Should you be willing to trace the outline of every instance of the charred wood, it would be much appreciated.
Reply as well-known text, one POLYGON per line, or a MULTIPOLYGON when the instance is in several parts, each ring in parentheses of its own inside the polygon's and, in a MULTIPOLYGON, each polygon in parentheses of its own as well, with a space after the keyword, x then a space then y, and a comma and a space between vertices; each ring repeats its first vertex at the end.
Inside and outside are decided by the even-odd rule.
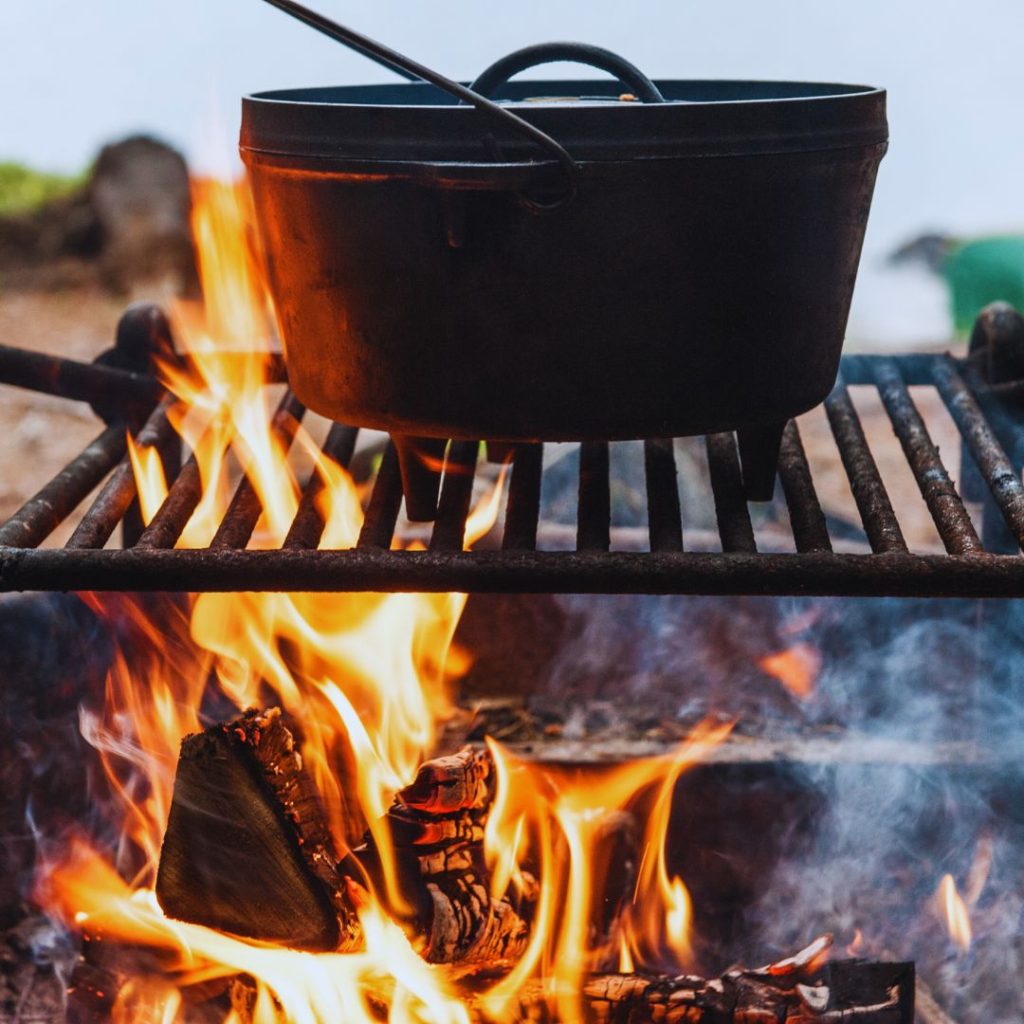
MULTIPOLYGON (((823 962, 832 940, 826 935, 789 959, 754 970, 735 968, 712 980, 690 975, 669 976, 613 973, 592 975, 584 980, 579 998, 583 1019, 594 1024, 714 1024, 814 1024, 820 1022, 871 1024, 913 1024, 915 971, 912 964, 847 961, 823 962)), ((556 1019, 551 1010, 553 992, 542 980, 526 985, 519 997, 515 1019, 548 1022, 556 1019)))
POLYGON ((156 885, 157 898, 168 916, 245 936, 310 950, 352 949, 360 942, 360 928, 344 876, 337 871, 338 858, 318 796, 277 708, 264 712, 250 711, 233 722, 213 727, 183 740, 156 885))
MULTIPOLYGON (((578 1014, 588 1024, 914 1024, 914 969, 913 964, 840 961, 813 968, 803 967, 778 973, 778 964, 755 970, 733 969, 713 980, 690 975, 668 976, 611 973, 590 975, 584 980, 579 995, 578 1014)), ((540 979, 525 985, 511 1011, 502 1011, 501 1020, 554 1024, 559 1020, 555 990, 540 979)), ((250 979, 237 979, 232 992, 232 1004, 242 1024, 252 1024, 257 990, 250 979)), ((480 1024, 491 1021, 484 997, 467 992, 464 996, 472 1020, 480 1024)))
POLYGON ((466 748, 456 754, 437 758, 422 765, 413 783, 398 794, 388 814, 389 829, 397 858, 413 881, 409 891, 417 910, 416 930, 428 938, 423 956, 431 963, 504 963, 521 954, 529 937, 528 904, 524 915, 508 899, 492 899, 483 848, 484 832, 494 793, 494 767, 488 751, 466 748))
MULTIPOLYGON (((233 722, 213 727, 183 741, 156 885, 158 900, 168 916, 248 937, 314 951, 356 949, 362 936, 349 884, 380 875, 380 859, 371 840, 340 862, 317 793, 278 709, 259 713, 252 710, 233 722)), ((410 930, 425 939, 425 958, 434 963, 506 962, 520 954, 528 939, 530 921, 509 900, 492 900, 483 849, 484 830, 494 793, 493 766, 488 752, 468 749, 423 764, 414 782, 397 796, 386 818, 400 871, 400 886, 415 910, 410 930)))

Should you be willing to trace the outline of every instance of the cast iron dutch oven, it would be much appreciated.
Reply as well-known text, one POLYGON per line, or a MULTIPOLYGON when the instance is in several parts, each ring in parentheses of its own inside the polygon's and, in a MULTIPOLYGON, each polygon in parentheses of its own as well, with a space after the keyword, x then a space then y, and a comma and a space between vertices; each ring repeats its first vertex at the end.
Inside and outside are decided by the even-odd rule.
POLYGON ((244 99, 241 151, 249 169, 292 388, 310 408, 333 419, 408 435, 495 440, 632 439, 762 427, 770 432, 825 398, 835 379, 875 177, 887 140, 884 91, 865 86, 751 81, 649 81, 639 70, 609 52, 575 44, 548 44, 511 55, 484 72, 472 85, 548 136, 558 160, 498 119, 425 83, 270 91, 244 99), (509 82, 512 73, 555 59, 581 61, 614 73, 616 79, 509 82))

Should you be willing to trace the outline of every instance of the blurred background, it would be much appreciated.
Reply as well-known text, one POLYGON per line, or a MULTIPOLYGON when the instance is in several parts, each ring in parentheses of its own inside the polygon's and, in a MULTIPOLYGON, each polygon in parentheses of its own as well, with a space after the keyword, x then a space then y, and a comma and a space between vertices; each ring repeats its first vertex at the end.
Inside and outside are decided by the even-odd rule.
MULTIPOLYGON (((1024 118, 1024 61, 1019 60, 1024 8, 1018 0, 864 0, 846 4, 816 0, 724 0, 703 4, 655 0, 618 4, 578 0, 524 0, 508 5, 454 0, 439 5, 391 0, 359 5, 319 0, 321 10, 457 78, 468 79, 498 56, 528 43, 554 39, 580 39, 616 49, 655 77, 706 77, 828 80, 879 85, 889 89, 891 147, 880 173, 849 333, 857 347, 935 345, 950 336, 949 254, 967 240, 1024 233, 1024 118)), ((12 212, 60 188, 64 176, 81 177, 104 144, 137 132, 155 135, 184 153, 194 171, 225 173, 232 164, 242 94, 265 88, 386 81, 388 73, 254 0, 186 0, 128 5, 118 0, 35 0, 30 4, 5 5, 0 47, 0 164, 0 211, 12 212), (25 183, 22 167, 61 176, 25 183)), ((1012 245, 995 260, 1015 264, 1024 254, 1012 245)))

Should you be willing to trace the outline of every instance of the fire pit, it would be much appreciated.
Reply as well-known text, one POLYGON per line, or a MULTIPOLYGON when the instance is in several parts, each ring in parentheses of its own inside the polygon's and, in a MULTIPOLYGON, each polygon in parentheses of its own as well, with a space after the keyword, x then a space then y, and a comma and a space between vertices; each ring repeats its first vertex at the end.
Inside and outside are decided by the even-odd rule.
MULTIPOLYGON (((117 644, 102 701, 84 702, 81 726, 106 781, 95 822, 45 840, 36 896, 85 942, 71 985, 77 1019, 341 1019, 407 1014, 431 1021, 546 1019, 612 1021, 912 1021, 914 969, 885 948, 869 946, 830 958, 830 940, 802 941, 742 967, 696 957, 691 903, 698 872, 685 879, 671 857, 689 844, 669 828, 686 778, 729 746, 729 723, 702 717, 645 754, 630 740, 610 764, 581 766, 586 728, 571 755, 462 740, 494 734, 480 705, 462 736, 442 736, 441 724, 458 722, 445 679, 466 669, 448 647, 465 599, 459 591, 988 596, 1019 594, 1024 516, 1012 357, 1021 321, 1007 309, 991 309, 978 324, 973 356, 849 357, 822 413, 850 487, 853 527, 825 511, 797 423, 786 424, 779 467, 785 520, 770 527, 745 502, 736 437, 722 432, 703 439, 715 535, 687 528, 672 442, 650 440, 631 449, 643 465, 646 523, 639 535, 612 526, 614 447, 596 440, 579 448, 576 518, 569 542, 544 522, 545 446, 524 443, 513 451, 506 504, 474 441, 454 441, 446 450, 437 519, 428 531, 400 520, 402 492, 396 447, 382 440, 379 465, 355 428, 316 422, 285 388, 280 358, 261 348, 263 297, 245 263, 236 271, 253 299, 245 322, 177 311, 178 352, 164 318, 151 308, 128 313, 113 353, 93 367, 3 349, 2 379, 91 402, 109 423, 87 450, 0 528, 2 588, 87 590, 86 599, 117 644), (853 398, 867 388, 885 408, 905 466, 933 523, 938 551, 911 551, 892 500, 853 398), (922 387, 946 408, 971 469, 958 493, 922 413, 922 387), (157 606, 103 591, 184 591, 198 596, 157 606), (56 527, 86 504, 64 547, 43 547, 56 527), (364 496, 348 473, 362 457, 370 487, 364 496), (968 505, 987 500, 980 530, 968 505), (127 546, 108 546, 119 524, 127 546)), ((760 652, 759 673, 798 701, 816 675, 788 648, 760 652)), ((949 922, 964 921, 972 895, 942 882, 949 922)), ((540 723, 541 737, 571 741, 566 718, 540 723)))

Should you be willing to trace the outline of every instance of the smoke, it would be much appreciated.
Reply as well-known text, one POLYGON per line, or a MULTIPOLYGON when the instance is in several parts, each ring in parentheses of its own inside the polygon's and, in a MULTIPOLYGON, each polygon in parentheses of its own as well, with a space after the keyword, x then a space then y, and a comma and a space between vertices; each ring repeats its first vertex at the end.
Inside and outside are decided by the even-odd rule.
POLYGON ((571 638, 543 675, 534 703, 541 709, 576 705, 575 722, 588 702, 612 700, 630 720, 630 707, 649 717, 672 714, 685 720, 713 713, 735 717, 737 734, 787 738, 790 763, 729 768, 717 764, 680 783, 674 858, 693 892, 699 921, 716 934, 706 935, 704 958, 711 969, 788 954, 823 932, 833 932, 839 949, 856 940, 857 955, 916 960, 919 975, 941 1006, 960 1024, 1020 1024, 1024 1010, 1020 979, 1024 972, 1024 613, 1014 602, 576 597, 563 598, 571 638), (821 667, 808 694, 799 700, 763 670, 763 655, 798 643, 818 650, 821 667), (966 953, 954 942, 936 893, 943 875, 951 875, 969 913, 974 940, 966 953))

